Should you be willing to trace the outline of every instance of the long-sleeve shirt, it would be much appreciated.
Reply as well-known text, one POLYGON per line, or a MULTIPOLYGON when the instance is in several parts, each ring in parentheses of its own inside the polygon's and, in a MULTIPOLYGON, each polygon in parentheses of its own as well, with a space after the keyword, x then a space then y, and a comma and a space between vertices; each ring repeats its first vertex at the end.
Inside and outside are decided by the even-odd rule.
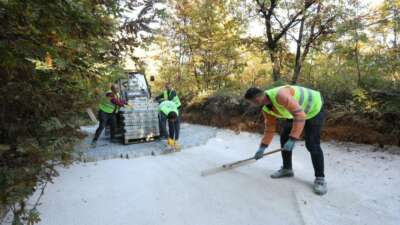
POLYGON ((111 103, 120 107, 122 107, 126 104, 128 103, 125 100, 118 98, 118 96, 111 92, 107 92, 109 93, 106 93, 106 95, 109 99, 110 98, 111 103))
MULTIPOLYGON (((295 139, 299 139, 304 127, 306 119, 306 114, 301 108, 298 102, 294 98, 295 90, 288 86, 280 89, 276 97, 276 102, 286 108, 293 116, 293 123, 291 131, 289 136, 295 139)), ((276 122, 277 118, 271 115, 266 113, 263 111, 265 125, 264 134, 262 141, 263 144, 269 145, 271 142, 274 134, 276 130, 276 122)), ((274 113, 279 114, 273 105, 272 109, 274 113)))

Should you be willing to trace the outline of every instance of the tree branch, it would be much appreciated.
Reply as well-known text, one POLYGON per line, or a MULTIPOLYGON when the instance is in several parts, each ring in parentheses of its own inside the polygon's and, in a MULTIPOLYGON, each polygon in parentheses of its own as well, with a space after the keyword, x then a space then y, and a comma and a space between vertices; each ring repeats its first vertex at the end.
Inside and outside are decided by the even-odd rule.
POLYGON ((309 0, 311 1, 306 1, 304 9, 303 9, 296 13, 284 27, 278 35, 277 35, 273 38, 273 42, 278 42, 283 35, 292 27, 293 23, 295 23, 296 22, 298 17, 303 14, 306 10, 314 4, 317 0, 309 0))
POLYGON ((282 23, 277 17, 274 12, 272 15, 279 24, 282 29, 284 28, 283 24, 282 23))

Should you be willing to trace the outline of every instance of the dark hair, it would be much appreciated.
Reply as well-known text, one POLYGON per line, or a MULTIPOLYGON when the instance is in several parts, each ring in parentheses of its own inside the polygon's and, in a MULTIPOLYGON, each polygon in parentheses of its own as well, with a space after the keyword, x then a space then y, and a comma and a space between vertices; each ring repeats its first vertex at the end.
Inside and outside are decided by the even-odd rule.
POLYGON ((178 115, 177 114, 176 112, 170 112, 167 117, 169 119, 176 119, 178 115))
POLYGON ((249 88, 246 92, 244 96, 245 99, 250 100, 251 100, 264 93, 263 92, 261 89, 254 87, 250 87, 252 88, 249 88))

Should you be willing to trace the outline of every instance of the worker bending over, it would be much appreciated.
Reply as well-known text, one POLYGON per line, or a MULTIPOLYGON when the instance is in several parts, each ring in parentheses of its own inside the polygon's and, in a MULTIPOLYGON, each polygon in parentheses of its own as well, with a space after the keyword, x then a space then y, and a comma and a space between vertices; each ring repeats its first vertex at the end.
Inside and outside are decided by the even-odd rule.
POLYGON ((179 111, 181 107, 181 103, 179 98, 177 95, 176 91, 172 89, 172 87, 170 83, 166 83, 164 92, 155 98, 158 102, 167 101, 171 101, 175 103, 178 109, 179 111))
MULTIPOLYGON (((179 98, 176 93, 177 92, 173 90, 171 85, 170 83, 166 83, 165 87, 165 91, 154 99, 157 99, 155 100, 161 103, 161 102, 166 101, 170 101, 174 102, 179 112, 181 108, 181 103, 179 98)), ((166 120, 162 120, 160 117, 159 122, 160 134, 162 138, 167 139, 168 137, 166 126, 166 120)))
POLYGON ((320 143, 320 136, 324 118, 324 112, 323 101, 320 92, 310 89, 298 86, 281 86, 263 91, 257 88, 249 88, 245 94, 245 99, 258 106, 262 106, 265 123, 264 137, 255 155, 255 159, 261 159, 265 150, 271 142, 276 129, 276 122, 277 118, 284 120, 280 135, 280 142, 282 150, 283 167, 271 175, 271 178, 277 178, 290 177, 295 176, 292 167, 292 151, 303 130, 305 139, 306 148, 310 153, 315 175, 315 179, 313 189, 316 194, 322 195, 327 192, 327 184, 325 180, 324 169, 324 158, 320 143))
POLYGON ((163 101, 159 106, 160 115, 160 119, 162 123, 166 123, 168 120, 168 124, 169 130, 167 145, 178 152, 180 150, 180 146, 178 142, 179 138, 180 125, 179 116, 179 112, 177 107, 175 103, 171 101, 163 101))

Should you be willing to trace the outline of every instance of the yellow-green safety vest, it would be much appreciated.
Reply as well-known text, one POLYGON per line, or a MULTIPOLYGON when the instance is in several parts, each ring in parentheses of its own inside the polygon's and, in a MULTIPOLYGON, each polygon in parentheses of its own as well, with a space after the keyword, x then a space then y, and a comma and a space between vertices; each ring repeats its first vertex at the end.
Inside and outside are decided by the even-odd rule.
MULTIPOLYGON (((104 95, 101 100, 99 106, 100 110, 101 110, 107 113, 117 113, 119 111, 120 107, 112 103, 110 99, 105 95, 104 95)), ((117 92, 116 96, 119 100, 119 95, 117 92)))
MULTIPOLYGON (((181 105, 181 103, 179 98, 177 95, 170 101, 173 101, 177 106, 178 107, 182 106, 181 105)), ((165 101, 169 100, 168 96, 169 98, 168 92, 166 89, 163 94, 165 96, 163 96, 165 101)))
MULTIPOLYGON (((298 86, 289 86, 295 90, 294 99, 298 102, 301 108, 306 114, 306 119, 310 119, 317 115, 320 111, 323 103, 322 98, 320 92, 311 89, 298 86)), ((269 98, 273 106, 277 111, 279 113, 275 113, 266 106, 263 107, 263 111, 278 118, 293 119, 293 115, 283 106, 278 103, 276 99, 278 93, 281 88, 288 87, 286 86, 282 86, 267 90, 266 89, 265 93, 269 98)))
POLYGON ((179 114, 179 113, 178 109, 176 105, 177 104, 172 101, 170 101, 166 100, 168 101, 163 101, 159 106, 159 111, 163 113, 167 116, 168 116, 170 112, 175 112, 178 116, 179 114))

